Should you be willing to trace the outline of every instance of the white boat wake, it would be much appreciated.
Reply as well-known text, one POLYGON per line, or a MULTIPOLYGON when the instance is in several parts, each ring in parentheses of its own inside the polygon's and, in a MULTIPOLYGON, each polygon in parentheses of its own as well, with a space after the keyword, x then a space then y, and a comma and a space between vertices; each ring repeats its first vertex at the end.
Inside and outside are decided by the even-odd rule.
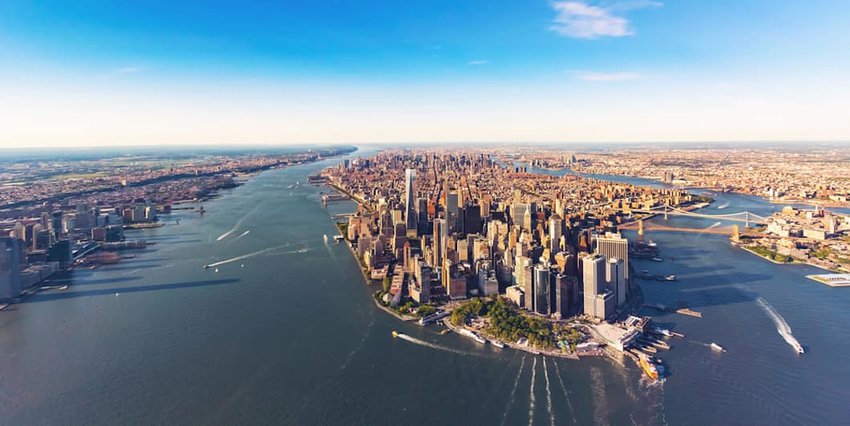
POLYGON ((793 335, 790 327, 785 320, 775 309, 771 304, 761 297, 757 297, 756 302, 765 313, 767 313, 774 323, 778 332, 789 345, 797 352, 801 354, 804 353, 804 349, 797 339, 793 335))
POLYGON ((433 349, 445 351, 463 355, 469 355, 469 353, 453 349, 439 345, 419 339, 413 337, 402 333, 398 333, 397 336, 398 338, 418 345, 427 347, 433 349))
POLYGON ((508 403, 506 406, 501 423, 501 425, 504 425, 511 406, 512 406, 515 399, 515 394, 518 384, 520 378, 524 368, 525 356, 523 356, 520 367, 517 374, 510 394, 508 403))
POLYGON ((544 375, 546 388, 547 404, 547 412, 549 416, 550 420, 550 425, 555 426, 555 419, 553 409, 552 398, 547 366, 546 359, 544 356, 543 361, 544 375))
POLYGON ((727 202, 717 207, 718 210, 721 210, 727 208, 729 206, 729 202, 727 202))
POLYGON ((535 356, 532 368, 532 373, 530 385, 529 410, 529 423, 528 421, 529 426, 533 426, 535 404, 534 383, 535 385, 537 359, 535 356))
POLYGON ((216 241, 220 241, 226 238, 230 235, 237 231, 246 218, 249 216, 259 208, 259 206, 256 206, 237 221, 233 226, 233 227, 224 233, 217 237, 216 241))
POLYGON ((231 242, 238 240, 243 237, 248 235, 252 231, 248 230, 235 237, 231 242))
POLYGON ((282 245, 264 249, 229 259, 224 260, 205 265, 205 268, 209 268, 227 264, 230 263, 249 258, 284 248, 289 246, 288 242, 287 244, 282 245))
POLYGON ((573 424, 577 424, 577 420, 575 416, 575 412, 573 407, 569 398, 568 392, 560 374, 558 364, 557 362, 554 362, 555 371, 556 377, 557 377, 564 395, 566 401, 572 417, 573 424))

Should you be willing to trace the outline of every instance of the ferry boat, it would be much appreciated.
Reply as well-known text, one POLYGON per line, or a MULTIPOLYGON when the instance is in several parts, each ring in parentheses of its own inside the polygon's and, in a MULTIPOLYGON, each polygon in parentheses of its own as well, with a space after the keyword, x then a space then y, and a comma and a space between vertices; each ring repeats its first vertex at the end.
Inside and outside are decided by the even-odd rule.
POLYGON ((459 332, 461 334, 471 338, 477 342, 481 344, 486 344, 486 340, 481 337, 476 333, 467 329, 463 328, 461 328, 459 332))
POLYGON ((654 364, 649 356, 639 356, 639 361, 642 368, 648 377, 655 381, 659 380, 660 376, 658 367, 654 364))
POLYGON ((496 347, 501 349, 505 347, 505 345, 501 342, 497 340, 491 340, 491 344, 496 347))
POLYGON ((711 349, 713 350, 722 353, 727 351, 720 345, 716 343, 712 342, 710 345, 711 349))

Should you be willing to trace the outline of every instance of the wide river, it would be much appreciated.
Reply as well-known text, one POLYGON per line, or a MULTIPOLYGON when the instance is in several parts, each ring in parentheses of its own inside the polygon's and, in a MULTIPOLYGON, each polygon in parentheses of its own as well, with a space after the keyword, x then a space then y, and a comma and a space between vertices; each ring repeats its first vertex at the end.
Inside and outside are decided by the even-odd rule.
MULTIPOLYGON (((455 335, 439 336, 438 328, 404 324, 375 308, 349 249, 322 238, 336 234, 332 216, 355 208, 350 201, 321 206, 319 188, 305 184, 307 175, 340 162, 341 158, 266 172, 204 204, 206 215, 181 211, 165 217, 168 227, 127 233, 130 239, 142 238, 157 243, 116 265, 73 271, 66 291, 44 291, 0 313, 0 424, 491 424, 846 424, 850 398, 850 294, 805 279, 812 267, 775 265, 730 246, 727 238, 708 234, 649 233, 659 244, 666 262, 634 261, 636 269, 680 276, 677 283, 642 282, 647 302, 675 305, 682 300, 705 315, 700 319, 669 313, 656 319, 688 336, 672 340, 673 350, 661 354, 672 373, 663 384, 646 384, 637 366, 608 359, 559 360, 481 345, 455 335), (802 357, 793 352, 783 335, 799 340, 808 350, 802 357), (729 350, 717 355, 705 345, 714 340, 729 350), (393 328, 412 336, 409 340, 391 338, 393 328), (203 269, 203 265, 219 262, 217 268, 203 269)), ((716 193, 717 202, 704 212, 723 213, 748 210, 762 215, 775 207, 754 197, 716 193)), ((670 223, 708 227, 714 220, 670 217, 670 223)))

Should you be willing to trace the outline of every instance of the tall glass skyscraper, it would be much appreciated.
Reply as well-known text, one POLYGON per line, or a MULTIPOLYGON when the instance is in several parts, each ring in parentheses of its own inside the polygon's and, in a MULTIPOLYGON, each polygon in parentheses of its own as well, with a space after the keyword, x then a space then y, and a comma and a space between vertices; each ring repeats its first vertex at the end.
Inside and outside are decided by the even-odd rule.
POLYGON ((416 211, 416 173, 414 169, 405 169, 405 214, 407 233, 416 236, 418 224, 418 219, 416 211))

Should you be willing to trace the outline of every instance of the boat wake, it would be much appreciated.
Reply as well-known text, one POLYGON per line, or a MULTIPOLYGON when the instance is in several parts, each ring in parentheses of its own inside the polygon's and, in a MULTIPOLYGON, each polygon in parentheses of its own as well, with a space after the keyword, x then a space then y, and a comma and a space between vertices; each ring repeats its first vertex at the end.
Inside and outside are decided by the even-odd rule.
POLYGON ((729 202, 725 202, 725 203, 717 207, 718 210, 721 210, 726 208, 730 205, 729 202))
POLYGON ((536 375, 536 371, 537 357, 535 357, 532 367, 532 372, 530 386, 529 409, 529 420, 528 422, 529 426, 533 426, 535 403, 535 399, 534 388, 536 375))
POLYGON ((450 348, 439 345, 416 338, 402 333, 398 333, 397 338, 422 346, 437 350, 445 351, 462 355, 470 355, 468 353, 450 348))
POLYGON ((568 392, 559 371, 558 363, 554 361, 555 373, 558 379, 569 409, 572 417, 573 424, 577 424, 577 420, 575 416, 575 412, 570 400, 568 392))
POLYGON ((349 354, 343 364, 340 366, 339 370, 345 370, 351 361, 354 357, 360 350, 363 346, 366 341, 371 335, 372 328, 375 322, 374 317, 368 325, 365 332, 363 336, 354 349, 349 354))
MULTIPOLYGON (((233 227, 224 233, 217 237, 216 241, 220 241, 226 238, 230 235, 237 231, 246 218, 249 216, 259 208, 259 206, 256 206, 237 221, 233 226, 233 227)), ((246 234, 247 233, 243 233, 240 237, 246 234)))
POLYGON ((543 360, 544 375, 547 400, 547 412, 549 416, 551 426, 555 426, 555 418, 553 410, 552 398, 549 378, 547 365, 545 356, 543 360))
POLYGON ((248 230, 235 237, 233 240, 230 241, 233 242, 240 239, 241 238, 248 235, 252 231, 248 230))
POLYGON ((515 395, 519 380, 522 374, 524 367, 525 360, 525 356, 523 356, 520 367, 517 373, 509 398, 509 400, 506 406, 501 423, 501 425, 504 425, 511 406, 512 406, 515 399, 515 395))
MULTIPOLYGON (((267 253, 272 251, 281 249, 289 246, 289 243, 283 245, 272 247, 257 251, 243 255, 205 265, 205 268, 210 268, 219 266, 253 257, 267 253)), ((300 250, 296 251, 300 253, 300 250)))
POLYGON ((775 309, 771 304, 761 297, 757 297, 756 302, 765 313, 767 313, 774 323, 778 332, 789 345, 797 352, 801 354, 804 353, 804 349, 797 339, 793 335, 790 327, 785 320, 775 309))

